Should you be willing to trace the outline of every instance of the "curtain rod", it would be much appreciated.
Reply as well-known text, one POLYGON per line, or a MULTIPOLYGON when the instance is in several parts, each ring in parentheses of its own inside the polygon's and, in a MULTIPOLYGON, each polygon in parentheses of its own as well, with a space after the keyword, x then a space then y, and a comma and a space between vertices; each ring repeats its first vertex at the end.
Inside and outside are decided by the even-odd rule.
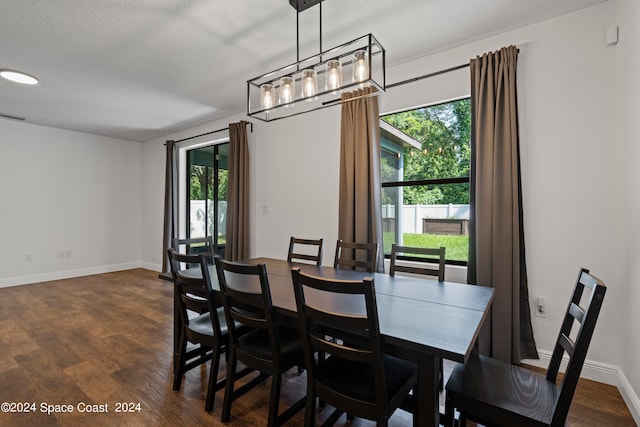
MULTIPOLYGON (((424 75, 412 78, 398 82, 386 85, 385 89, 386 89, 410 83, 435 76, 468 67, 470 66, 470 62, 445 69, 424 75)), ((520 51, 518 48, 518 54, 520 51)))
MULTIPOLYGON (((385 90, 394 87, 417 81, 428 78, 443 74, 470 66, 470 64, 463 64, 456 66, 424 75, 416 77, 411 78, 406 80, 386 85, 385 90)), ((367 97, 372 95, 370 94, 356 97, 343 101, 339 98, 323 102, 323 106, 327 106, 331 104, 344 102, 348 102, 367 97)))
POLYGON ((467 63, 445 69, 424 75, 412 78, 398 82, 387 85, 385 89, 387 89, 398 86, 428 78, 443 74, 471 66, 467 63))
MULTIPOLYGON (((200 137, 212 134, 229 130, 229 127, 225 127, 227 128, 223 128, 212 131, 197 135, 185 138, 179 140, 175 140, 174 143, 178 143, 186 141, 200 137)), ((247 121, 246 123, 250 125, 250 131, 252 134, 253 130, 253 123, 247 121)))

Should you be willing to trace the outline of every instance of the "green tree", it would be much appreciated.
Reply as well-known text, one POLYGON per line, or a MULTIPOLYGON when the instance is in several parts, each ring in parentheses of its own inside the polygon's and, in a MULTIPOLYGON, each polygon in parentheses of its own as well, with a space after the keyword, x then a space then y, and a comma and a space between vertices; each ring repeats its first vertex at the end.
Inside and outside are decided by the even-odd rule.
POLYGON ((190 183, 190 200, 204 200, 204 193, 206 186, 206 167, 200 166, 191 166, 190 183))
POLYGON ((218 200, 220 201, 227 200, 228 177, 228 170, 224 169, 219 169, 218 174, 218 200))
MULTIPOLYGON (((200 166, 191 166, 190 185, 190 200, 214 200, 214 187, 215 183, 214 178, 214 169, 210 167, 200 166), (207 189, 207 193, 205 196, 205 187, 207 189)), ((226 200, 228 183, 228 171, 224 169, 219 169, 217 182, 218 186, 218 200, 226 200)))
MULTIPOLYGON (((470 166, 470 136, 471 108, 469 99, 461 100, 394 114, 383 117, 385 121, 421 143, 421 149, 404 148, 404 181, 444 178, 464 177, 469 176, 470 166)), ((404 187, 404 200, 406 204, 424 204, 469 203, 468 184, 459 184, 435 185, 429 187, 423 186, 412 186, 404 187)), ((384 165, 382 174, 391 172, 385 172, 384 165)))

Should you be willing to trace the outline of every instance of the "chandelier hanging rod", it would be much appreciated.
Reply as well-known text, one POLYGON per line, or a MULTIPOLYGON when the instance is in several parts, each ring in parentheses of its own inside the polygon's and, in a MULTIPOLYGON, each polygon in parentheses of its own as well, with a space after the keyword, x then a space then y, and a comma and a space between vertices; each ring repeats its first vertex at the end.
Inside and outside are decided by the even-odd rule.
MULTIPOLYGON (((299 67, 300 59, 300 41, 299 18, 300 12, 316 4, 315 2, 311 2, 311 4, 306 5, 302 8, 298 7, 297 1, 291 0, 291 5, 297 10, 296 17, 296 51, 297 71, 300 71, 299 67)), ((320 0, 319 3, 319 53, 322 53, 322 2, 325 0, 320 0)))

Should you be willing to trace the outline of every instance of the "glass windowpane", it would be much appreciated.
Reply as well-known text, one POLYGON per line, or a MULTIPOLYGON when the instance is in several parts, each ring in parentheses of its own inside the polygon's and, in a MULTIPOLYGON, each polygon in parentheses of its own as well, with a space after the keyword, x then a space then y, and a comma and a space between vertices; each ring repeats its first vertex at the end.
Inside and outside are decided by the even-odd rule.
POLYGON ((465 264, 468 259, 469 184, 470 166, 470 98, 393 114, 382 117, 381 136, 381 176, 383 184, 383 238, 385 254, 389 254, 392 242, 404 246, 433 247, 445 246, 447 250, 446 260, 465 264), (440 182, 448 179, 462 179, 463 182, 440 182))
POLYGON ((188 172, 189 173, 187 195, 188 193, 187 236, 192 238, 199 237, 212 236, 216 253, 224 256, 224 248, 226 241, 226 203, 228 172, 228 142, 194 149, 187 152, 188 172))

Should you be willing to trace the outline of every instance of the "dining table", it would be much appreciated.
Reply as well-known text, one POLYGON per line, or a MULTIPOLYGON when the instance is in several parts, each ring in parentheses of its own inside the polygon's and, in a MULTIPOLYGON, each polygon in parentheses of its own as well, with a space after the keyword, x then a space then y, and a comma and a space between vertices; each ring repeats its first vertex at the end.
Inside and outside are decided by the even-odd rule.
MULTIPOLYGON (((266 264, 272 302, 277 315, 286 318, 297 318, 297 313, 291 273, 292 268, 299 268, 304 273, 328 279, 351 280, 361 280, 366 277, 373 277, 377 304, 381 339, 384 352, 416 363, 418 380, 412 396, 410 409, 413 414, 413 426, 438 426, 440 422, 439 399, 439 371, 441 358, 465 364, 471 354, 481 329, 489 313, 494 297, 494 289, 489 287, 434 280, 425 277, 358 271, 306 264, 271 258, 259 257, 238 261, 250 264, 266 264)), ((213 290, 220 292, 215 267, 211 264, 210 269, 213 290)), ((193 274, 199 274, 197 269, 193 269, 193 274)), ((174 344, 177 350, 177 340, 174 344)))

